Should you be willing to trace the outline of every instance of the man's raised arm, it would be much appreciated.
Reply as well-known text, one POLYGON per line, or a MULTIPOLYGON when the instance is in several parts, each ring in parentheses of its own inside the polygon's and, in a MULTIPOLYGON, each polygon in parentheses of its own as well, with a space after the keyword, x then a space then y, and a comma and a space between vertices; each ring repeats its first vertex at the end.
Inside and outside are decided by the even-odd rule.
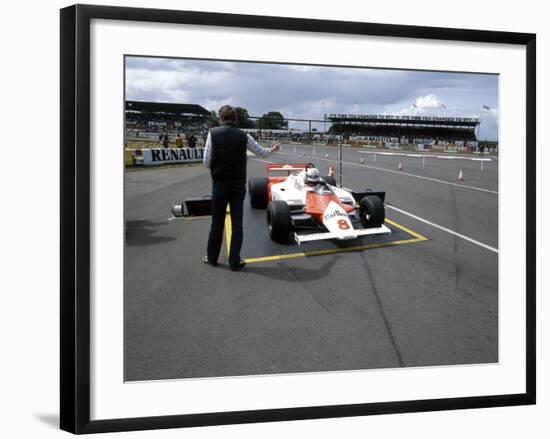
POLYGON ((208 132, 207 139, 205 145, 203 161, 203 164, 208 168, 210 168, 211 158, 212 153, 211 136, 210 132, 208 132))
POLYGON ((271 144, 269 148, 266 148, 257 143, 255 139, 249 134, 247 134, 247 148, 253 153, 262 157, 266 157, 280 148, 280 143, 275 143, 271 144))

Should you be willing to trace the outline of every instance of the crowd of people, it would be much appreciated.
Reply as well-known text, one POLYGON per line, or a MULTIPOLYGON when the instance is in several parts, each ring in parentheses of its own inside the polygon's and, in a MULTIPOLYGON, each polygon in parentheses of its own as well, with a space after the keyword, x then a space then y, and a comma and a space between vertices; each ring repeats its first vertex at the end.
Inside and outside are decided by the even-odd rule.
MULTIPOLYGON (((198 141, 197 137, 194 131, 189 131, 183 138, 179 132, 175 136, 174 142, 173 142, 176 148, 186 148, 184 147, 192 148, 196 148, 198 141)), ((170 136, 168 132, 160 132, 158 139, 159 143, 165 148, 170 148, 171 146, 170 136)))
POLYGON ((189 130, 197 130, 204 129, 207 124, 207 117, 195 115, 179 115, 167 113, 148 113, 126 112, 126 128, 138 131, 143 131, 157 133, 172 132, 184 129, 189 130))
POLYGON ((307 142, 311 141, 328 143, 340 141, 343 137, 340 135, 331 135, 319 133, 315 131, 303 131, 281 130, 270 130, 248 129, 244 129, 245 132, 250 135, 256 140, 265 140, 285 142, 307 142))

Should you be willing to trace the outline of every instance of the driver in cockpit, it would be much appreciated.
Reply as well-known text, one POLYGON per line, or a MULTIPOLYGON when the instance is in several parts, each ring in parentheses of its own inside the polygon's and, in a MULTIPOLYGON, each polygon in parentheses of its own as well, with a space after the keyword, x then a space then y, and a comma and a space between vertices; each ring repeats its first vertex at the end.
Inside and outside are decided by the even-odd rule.
POLYGON ((309 186, 314 186, 318 185, 323 182, 320 176, 319 170, 313 167, 306 169, 304 180, 305 184, 309 186))

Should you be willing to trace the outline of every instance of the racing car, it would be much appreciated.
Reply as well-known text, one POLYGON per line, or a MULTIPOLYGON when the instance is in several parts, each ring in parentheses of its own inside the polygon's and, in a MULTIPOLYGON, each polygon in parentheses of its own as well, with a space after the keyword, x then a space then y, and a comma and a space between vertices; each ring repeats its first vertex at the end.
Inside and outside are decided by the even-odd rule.
POLYGON ((333 175, 321 177, 318 169, 311 163, 305 164, 266 164, 266 177, 251 178, 248 183, 249 200, 253 209, 266 209, 266 219, 270 237, 274 241, 282 244, 287 243, 292 239, 299 245, 305 242, 328 239, 342 240, 355 239, 363 236, 392 233, 390 229, 384 225, 385 217, 385 210, 384 206, 385 192, 368 190, 356 192, 346 188, 337 186, 333 175), (273 175, 282 172, 284 175, 273 175))

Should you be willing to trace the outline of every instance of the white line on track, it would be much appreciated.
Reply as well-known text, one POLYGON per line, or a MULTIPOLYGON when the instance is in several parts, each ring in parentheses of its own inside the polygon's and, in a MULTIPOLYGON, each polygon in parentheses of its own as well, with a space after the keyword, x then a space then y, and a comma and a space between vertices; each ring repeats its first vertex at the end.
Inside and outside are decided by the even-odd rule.
POLYGON ((251 158, 251 160, 253 160, 269 164, 274 164, 277 162, 267 161, 269 160, 264 160, 257 158, 251 158))
POLYGON ((386 204, 386 207, 417 220, 421 222, 443 231, 472 243, 493 252, 498 254, 498 249, 464 235, 442 226, 427 220, 411 213, 407 212, 392 205, 386 204))
MULTIPOLYGON (((469 189, 492 194, 498 195, 498 191, 455 183, 443 180, 400 171, 393 170, 370 165, 364 164, 360 164, 344 161, 341 162, 346 165, 364 168, 368 168, 410 177, 418 178, 424 180, 448 185, 462 188, 469 189)), ((314 159, 317 160, 330 161, 337 162, 339 159, 327 159, 315 156, 314 159)), ((288 155, 298 157, 303 157, 296 154, 286 153, 282 152, 278 152, 277 154, 288 155)))

